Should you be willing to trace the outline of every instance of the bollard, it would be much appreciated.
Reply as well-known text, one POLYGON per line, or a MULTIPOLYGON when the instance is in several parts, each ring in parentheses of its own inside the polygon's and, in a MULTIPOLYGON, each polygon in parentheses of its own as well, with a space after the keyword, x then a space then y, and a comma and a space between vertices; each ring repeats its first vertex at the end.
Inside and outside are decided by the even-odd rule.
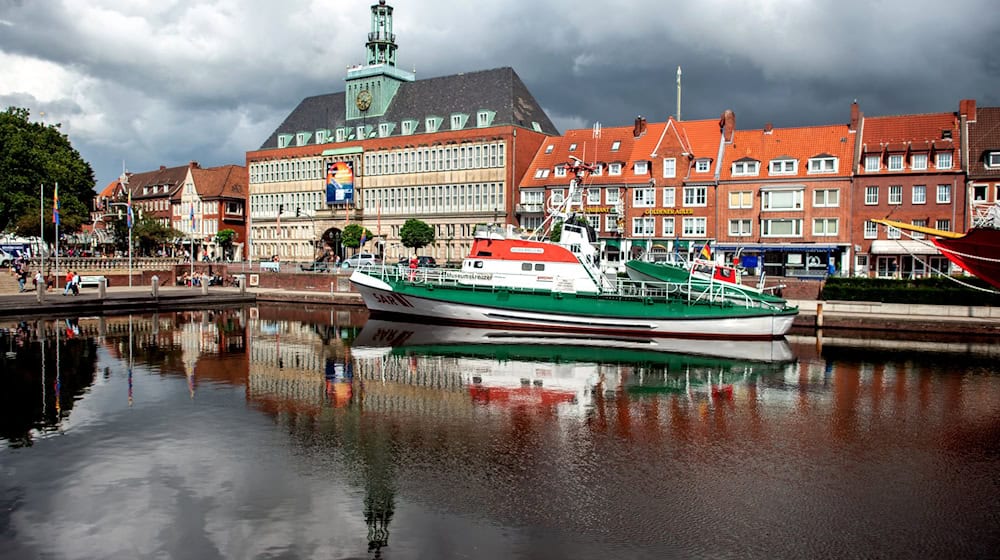
POLYGON ((45 301, 45 293, 46 285, 44 281, 37 283, 36 288, 36 298, 38 303, 41 303, 45 301))
POLYGON ((151 280, 151 294, 154 300, 158 299, 159 291, 159 279, 157 275, 154 275, 151 280))
POLYGON ((817 302, 816 319, 815 325, 818 329, 823 327, 823 302, 817 302))
POLYGON ((107 281, 105 277, 101 277, 98 282, 98 300, 102 300, 106 298, 107 281))
POLYGON ((241 295, 244 296, 246 295, 246 281, 245 276, 238 279, 239 286, 241 295))
POLYGON ((207 295, 208 293, 208 279, 207 275, 202 275, 200 285, 201 283, 201 294, 203 295, 207 295))

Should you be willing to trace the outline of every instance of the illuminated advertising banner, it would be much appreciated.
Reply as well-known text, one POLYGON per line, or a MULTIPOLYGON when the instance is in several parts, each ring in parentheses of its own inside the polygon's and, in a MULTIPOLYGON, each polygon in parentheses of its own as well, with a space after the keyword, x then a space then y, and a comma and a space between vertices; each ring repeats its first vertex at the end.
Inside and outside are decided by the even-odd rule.
POLYGON ((328 163, 326 174, 326 204, 328 205, 353 203, 354 185, 354 176, 353 163, 340 161, 336 162, 328 163))

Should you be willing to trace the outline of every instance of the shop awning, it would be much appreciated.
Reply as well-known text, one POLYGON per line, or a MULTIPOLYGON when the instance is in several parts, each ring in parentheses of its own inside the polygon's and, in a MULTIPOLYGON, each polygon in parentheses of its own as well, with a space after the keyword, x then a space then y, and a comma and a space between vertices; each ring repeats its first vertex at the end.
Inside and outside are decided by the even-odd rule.
POLYGON ((834 252, 846 248, 846 245, 829 245, 802 243, 778 243, 768 244, 718 244, 712 248, 717 251, 736 251, 741 249, 745 252, 763 252, 767 251, 780 252, 834 252))
POLYGON ((637 247, 646 248, 647 246, 647 240, 645 239, 632 239, 631 242, 632 247, 637 247))
POLYGON ((610 239, 606 239, 604 240, 606 247, 612 247, 620 250, 620 248, 621 244, 619 239, 612 238, 610 239))
POLYGON ((930 241, 908 240, 877 240, 872 242, 870 254, 904 254, 927 255, 935 255, 940 253, 930 241))

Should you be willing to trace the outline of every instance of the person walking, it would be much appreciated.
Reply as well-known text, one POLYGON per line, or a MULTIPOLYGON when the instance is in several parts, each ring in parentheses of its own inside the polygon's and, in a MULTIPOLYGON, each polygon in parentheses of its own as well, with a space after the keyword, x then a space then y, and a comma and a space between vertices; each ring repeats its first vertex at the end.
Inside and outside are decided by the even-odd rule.
POLYGON ((81 281, 78 271, 76 271, 73 276, 72 287, 73 295, 75 296, 79 294, 80 281, 81 281))
POLYGON ((24 292, 28 275, 27 267, 23 267, 18 271, 17 278, 19 289, 19 293, 24 292))
POLYGON ((64 291, 62 295, 68 295, 72 290, 72 285, 74 276, 72 270, 66 272, 67 273, 64 279, 65 281, 64 291))

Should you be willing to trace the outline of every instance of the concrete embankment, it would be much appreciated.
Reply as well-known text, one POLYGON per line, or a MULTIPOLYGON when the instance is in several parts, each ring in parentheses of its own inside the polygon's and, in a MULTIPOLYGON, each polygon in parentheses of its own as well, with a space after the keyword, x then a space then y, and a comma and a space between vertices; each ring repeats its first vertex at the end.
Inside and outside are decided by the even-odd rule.
POLYGON ((800 312, 794 324, 799 328, 922 332, 934 332, 955 334, 993 335, 1000 334, 1000 308, 985 306, 956 306, 894 303, 802 300, 789 302, 799 306, 800 312))
POLYGON ((63 295, 63 290, 49 290, 40 301, 36 293, 29 292, 0 296, 0 317, 8 318, 95 315, 162 310, 174 310, 193 309, 253 303, 257 296, 248 292, 244 293, 236 288, 212 288, 204 295, 199 288, 162 288, 155 298, 148 288, 122 288, 108 289, 103 298, 94 288, 81 289, 79 295, 63 295))

